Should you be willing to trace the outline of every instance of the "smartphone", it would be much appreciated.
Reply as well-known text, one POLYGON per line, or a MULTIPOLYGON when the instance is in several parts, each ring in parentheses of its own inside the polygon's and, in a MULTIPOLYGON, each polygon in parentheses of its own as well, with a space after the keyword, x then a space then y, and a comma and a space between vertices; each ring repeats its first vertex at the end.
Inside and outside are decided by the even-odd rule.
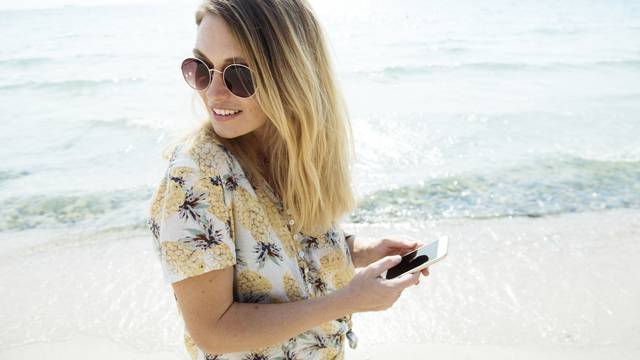
POLYGON ((401 262, 393 267, 385 271, 381 276, 386 279, 392 279, 407 273, 412 273, 420 271, 446 257, 448 250, 448 239, 446 236, 428 244, 426 244, 402 256, 401 262))

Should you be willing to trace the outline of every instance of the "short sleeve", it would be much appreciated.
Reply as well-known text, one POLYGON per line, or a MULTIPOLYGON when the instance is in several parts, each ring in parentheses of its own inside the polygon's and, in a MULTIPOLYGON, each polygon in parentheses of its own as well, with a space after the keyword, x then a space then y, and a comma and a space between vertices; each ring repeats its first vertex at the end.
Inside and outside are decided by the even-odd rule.
POLYGON ((222 269, 236 264, 235 247, 233 232, 233 215, 232 210, 225 197, 220 175, 214 170, 201 171, 198 167, 172 162, 152 198, 149 225, 154 239, 154 248, 161 265, 165 284, 169 284, 213 270, 222 269))
POLYGON ((345 250, 349 259, 351 259, 351 262, 353 262, 353 259, 351 251, 349 245, 349 241, 353 241, 355 244, 355 234, 348 233, 343 230, 343 234, 345 242, 345 250))

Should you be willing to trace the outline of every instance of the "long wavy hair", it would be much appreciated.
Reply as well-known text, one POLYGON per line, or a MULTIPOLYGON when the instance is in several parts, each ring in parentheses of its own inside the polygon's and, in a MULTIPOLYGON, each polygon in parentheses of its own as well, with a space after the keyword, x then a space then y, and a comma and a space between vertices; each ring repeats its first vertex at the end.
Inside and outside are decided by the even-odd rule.
POLYGON ((220 138, 213 131, 210 115, 190 136, 197 137, 208 134, 227 147, 238 160, 254 185, 259 186, 267 177, 273 181, 272 185, 295 220, 294 230, 314 234, 325 231, 356 205, 352 190, 350 171, 354 153, 353 138, 348 112, 336 80, 322 28, 308 2, 304 0, 204 0, 197 10, 194 17, 198 27, 207 13, 219 15, 226 21, 247 59, 249 68, 255 69, 254 80, 257 90, 255 97, 268 119, 265 125, 264 138, 259 139, 252 133, 231 139, 220 138), (265 167, 259 159, 257 141, 264 143, 270 160, 265 167))

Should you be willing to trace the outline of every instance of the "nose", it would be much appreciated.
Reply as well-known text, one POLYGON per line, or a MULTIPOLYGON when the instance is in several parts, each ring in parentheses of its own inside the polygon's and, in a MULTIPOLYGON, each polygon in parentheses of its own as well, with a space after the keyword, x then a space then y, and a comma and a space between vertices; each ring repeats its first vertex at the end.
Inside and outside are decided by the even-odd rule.
POLYGON ((222 99, 228 97, 228 91, 224 83, 223 77, 221 72, 215 69, 212 72, 212 77, 211 82, 209 86, 206 90, 206 94, 209 99, 222 99))

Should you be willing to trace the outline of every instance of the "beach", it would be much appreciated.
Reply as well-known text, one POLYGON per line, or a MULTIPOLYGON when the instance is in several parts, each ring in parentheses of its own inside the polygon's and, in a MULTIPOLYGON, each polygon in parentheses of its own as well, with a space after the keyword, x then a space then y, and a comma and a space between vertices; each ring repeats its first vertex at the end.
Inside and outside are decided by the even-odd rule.
MULTIPOLYGON (((407 343, 394 345, 373 345, 354 351, 348 348, 345 359, 362 360, 387 359, 424 359, 434 357, 456 360, 465 359, 521 359, 525 360, 542 358, 551 360, 560 359, 600 359, 611 357, 618 359, 637 359, 639 350, 622 347, 607 346, 574 348, 558 347, 517 347, 480 345, 414 344, 407 343)), ((6 359, 30 359, 46 353, 50 359, 80 359, 86 357, 89 352, 93 359, 102 360, 114 359, 131 360, 174 360, 187 359, 182 355, 169 352, 142 352, 126 348, 122 345, 103 338, 87 336, 78 336, 66 341, 51 343, 40 343, 20 347, 1 353, 6 359)))
MULTIPOLYGON (((637 281, 640 271, 636 265, 640 259, 640 213, 636 211, 609 211, 611 212, 555 216, 532 219, 521 218, 467 221, 447 221, 419 224, 347 225, 349 229, 365 239, 400 234, 427 240, 444 234, 450 238, 449 256, 431 267, 430 276, 408 290, 387 312, 354 313, 354 330, 359 338, 358 349, 346 351, 352 359, 385 359, 387 354, 401 353, 405 359, 422 359, 427 350, 448 358, 533 358, 540 355, 546 358, 635 358, 639 355, 640 287, 637 281)), ((102 358, 138 358, 183 359, 180 337, 181 330, 170 289, 162 284, 161 274, 145 233, 126 236, 113 233, 97 237, 91 241, 81 238, 50 241, 48 246, 37 245, 14 250, 2 256, 0 282, 4 291, 2 320, 4 332, 0 357, 4 359, 25 359, 45 353, 53 359, 84 358, 88 352, 102 358)))
MULTIPOLYGON (((450 242, 448 258, 430 268, 431 275, 410 289, 388 311, 354 314, 354 330, 360 340, 357 350, 347 349, 348 359, 425 359, 435 356, 450 359, 574 359, 639 359, 640 351, 640 69, 640 3, 621 0, 605 1, 451 1, 311 0, 325 30, 338 81, 348 107, 354 136, 353 187, 359 205, 343 219, 344 227, 365 241, 397 234, 427 242, 446 235, 450 242)), ((0 2, 0 26, 3 30, 0 65, 0 266, 0 359, 24 359, 45 356, 50 359, 184 359, 182 325, 170 287, 164 285, 147 222, 151 197, 168 167, 160 153, 176 135, 199 125, 204 115, 178 69, 182 60, 192 54, 196 32, 193 15, 197 2, 83 0, 83 4, 52 0, 44 4, 32 2, 0 2)))

